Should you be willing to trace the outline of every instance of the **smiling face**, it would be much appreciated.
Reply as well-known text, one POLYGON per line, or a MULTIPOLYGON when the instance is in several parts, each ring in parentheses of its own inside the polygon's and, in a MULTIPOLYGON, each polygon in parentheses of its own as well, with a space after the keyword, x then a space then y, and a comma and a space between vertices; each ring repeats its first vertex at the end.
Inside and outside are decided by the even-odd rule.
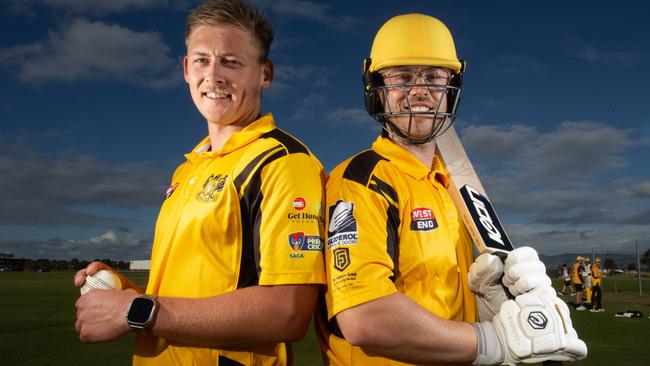
POLYGON ((380 71, 385 87, 380 95, 380 99, 384 105, 384 111, 392 115, 388 118, 401 132, 414 139, 426 138, 431 135, 435 123, 441 123, 446 117, 435 114, 447 112, 446 88, 450 82, 452 75, 449 69, 434 67, 408 67, 393 67, 384 69, 380 71))
POLYGON ((187 42, 187 55, 184 59, 184 76, 196 107, 208 122, 223 126, 245 126, 256 119, 260 112, 261 91, 271 85, 273 70, 271 61, 261 61, 261 52, 256 41, 250 33, 240 28, 232 26, 199 26, 189 36, 187 42))

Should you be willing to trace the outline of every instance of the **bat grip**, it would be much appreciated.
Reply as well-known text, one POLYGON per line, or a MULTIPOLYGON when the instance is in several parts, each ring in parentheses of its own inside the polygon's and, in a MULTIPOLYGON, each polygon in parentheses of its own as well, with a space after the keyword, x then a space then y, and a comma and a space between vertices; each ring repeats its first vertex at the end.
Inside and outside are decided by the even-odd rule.
MULTIPOLYGON (((563 366, 562 362, 558 361, 550 360, 548 360, 541 363, 545 366, 563 366)), ((496 251, 492 254, 500 258, 504 264, 507 257, 507 253, 502 251, 496 251)), ((510 292, 508 288, 502 283, 502 285, 505 291, 505 292, 509 299, 514 299, 515 297, 510 292)))

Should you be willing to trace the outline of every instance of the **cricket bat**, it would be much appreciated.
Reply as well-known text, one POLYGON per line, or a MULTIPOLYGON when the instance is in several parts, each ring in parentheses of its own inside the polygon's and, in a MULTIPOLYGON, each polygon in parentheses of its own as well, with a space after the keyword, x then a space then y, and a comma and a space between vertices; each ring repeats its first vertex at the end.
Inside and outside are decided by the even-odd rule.
MULTIPOLYGON (((453 125, 440 136, 436 138, 436 147, 439 157, 443 162, 447 170, 450 179, 447 189, 477 249, 481 253, 487 252, 499 256, 504 262, 508 252, 514 249, 512 244, 499 220, 483 186, 480 181, 472 164, 466 153, 453 125)), ((558 361, 546 361, 542 363, 547 366, 563 364, 558 361)))
POLYGON ((480 253, 487 252, 498 255, 504 259, 506 254, 514 248, 498 218, 484 188, 479 179, 473 166, 466 153, 453 125, 449 129, 435 140, 439 157, 443 162, 449 174, 450 180, 447 190, 455 204, 463 222, 468 230, 472 240, 480 253))

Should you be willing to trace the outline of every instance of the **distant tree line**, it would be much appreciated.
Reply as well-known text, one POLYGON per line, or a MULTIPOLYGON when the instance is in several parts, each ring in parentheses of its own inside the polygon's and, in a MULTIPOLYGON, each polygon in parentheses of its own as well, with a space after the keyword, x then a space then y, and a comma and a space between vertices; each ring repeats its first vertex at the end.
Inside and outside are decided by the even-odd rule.
POLYGON ((52 260, 43 258, 35 259, 18 258, 3 256, 0 260, 0 269, 7 271, 33 271, 37 272, 52 271, 62 271, 67 270, 76 271, 84 268, 94 261, 100 261, 117 270, 129 270, 130 266, 130 261, 116 261, 106 258, 102 259, 96 258, 92 261, 85 260, 81 260, 74 258, 70 260, 52 260))

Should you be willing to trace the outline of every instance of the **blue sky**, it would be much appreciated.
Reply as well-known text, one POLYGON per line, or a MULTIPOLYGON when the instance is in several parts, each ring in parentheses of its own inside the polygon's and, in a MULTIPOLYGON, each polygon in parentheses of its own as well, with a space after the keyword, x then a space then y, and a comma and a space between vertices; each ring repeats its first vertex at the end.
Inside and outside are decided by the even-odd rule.
MULTIPOLYGON (((349 156, 369 146, 380 130, 363 109, 360 61, 368 55, 375 32, 390 16, 419 11, 440 18, 453 32, 459 56, 469 61, 457 128, 512 239, 518 244, 531 244, 544 254, 571 252, 633 252, 636 239, 644 250, 650 246, 650 91, 650 26, 647 21, 648 5, 630 1, 537 2, 517 1, 470 2, 466 1, 333 1, 260 0, 256 2, 271 18, 277 35, 270 54, 277 68, 273 87, 264 95, 263 110, 274 114, 279 125, 305 142, 329 170, 349 156)), ((142 259, 149 256, 155 219, 172 171, 195 144, 207 134, 206 123, 195 109, 182 78, 184 23, 188 9, 197 2, 170 0, 4 0, 0 6, 0 234, 0 251, 27 257, 142 259)))

